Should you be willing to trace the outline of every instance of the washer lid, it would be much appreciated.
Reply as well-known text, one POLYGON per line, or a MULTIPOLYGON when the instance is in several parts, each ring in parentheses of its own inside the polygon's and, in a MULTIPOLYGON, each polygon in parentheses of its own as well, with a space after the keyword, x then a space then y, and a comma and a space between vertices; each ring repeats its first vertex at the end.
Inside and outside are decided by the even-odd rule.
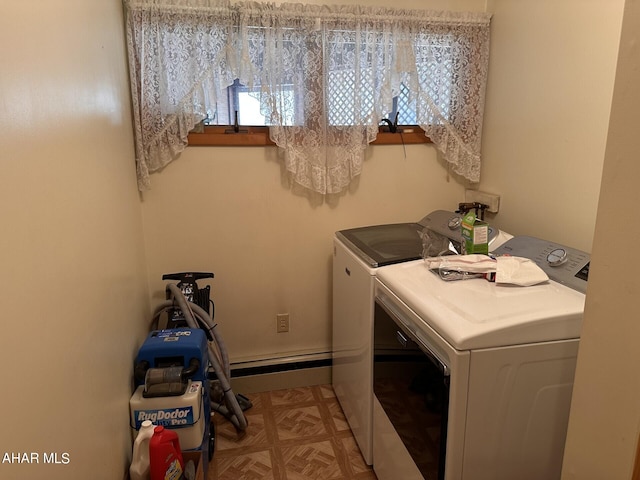
POLYGON ((397 224, 387 224, 362 227, 338 231, 335 235, 353 252, 366 263, 372 267, 378 267, 406 261, 420 259, 422 255, 422 241, 419 233, 423 227, 416 223, 399 223, 397 224))
POLYGON ((448 282, 441 280, 438 275, 428 269, 423 260, 378 268, 377 279, 454 347, 459 350, 477 349, 576 338, 580 337, 585 295, 553 281, 529 287, 497 285, 481 278, 448 282))

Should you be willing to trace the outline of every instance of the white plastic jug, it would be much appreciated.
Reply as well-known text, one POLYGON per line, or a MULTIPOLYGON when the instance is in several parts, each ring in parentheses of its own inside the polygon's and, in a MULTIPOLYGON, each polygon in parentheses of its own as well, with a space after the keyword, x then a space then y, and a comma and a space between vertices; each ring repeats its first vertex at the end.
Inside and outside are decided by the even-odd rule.
POLYGON ((154 429, 155 425, 149 420, 145 420, 141 425, 137 436, 134 442, 132 461, 130 467, 130 480, 150 480, 150 465, 149 448, 150 440, 154 433, 154 429))

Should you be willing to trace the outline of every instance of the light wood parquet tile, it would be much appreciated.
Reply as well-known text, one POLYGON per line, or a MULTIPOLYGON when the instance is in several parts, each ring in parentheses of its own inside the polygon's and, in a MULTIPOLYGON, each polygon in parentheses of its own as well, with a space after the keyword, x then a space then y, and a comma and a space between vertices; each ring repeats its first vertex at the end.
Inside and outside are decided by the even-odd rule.
POLYGON ((216 430, 216 445, 214 454, 208 470, 208 480, 376 480, 372 468, 366 465, 362 457, 330 384, 246 395, 253 402, 253 407, 245 412, 249 425, 246 431, 239 434, 230 422, 219 415, 214 416, 216 430))
POLYGON ((311 406, 296 407, 292 405, 287 407, 282 407, 272 412, 276 427, 279 440, 298 439, 320 435, 325 435, 328 433, 322 418, 319 407, 315 405, 311 406))

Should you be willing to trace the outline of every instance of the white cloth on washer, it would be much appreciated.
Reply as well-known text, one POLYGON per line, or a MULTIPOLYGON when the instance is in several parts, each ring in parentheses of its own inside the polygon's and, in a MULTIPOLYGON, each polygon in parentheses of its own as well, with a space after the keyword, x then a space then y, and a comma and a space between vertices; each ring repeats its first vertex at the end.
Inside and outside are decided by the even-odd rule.
POLYGON ((494 258, 481 254, 473 254, 469 255, 456 255, 424 258, 427 267, 432 270, 442 270, 462 272, 477 274, 490 274, 495 273, 495 282, 499 284, 509 284, 523 286, 529 286, 538 284, 548 280, 547 274, 534 262, 527 258, 511 256, 501 256, 494 258))
POLYGON ((536 263, 529 259, 520 257, 510 256, 500 256, 495 259, 497 264, 495 282, 499 284, 503 283, 524 286, 530 286, 545 282, 549 279, 547 275, 536 263))
POLYGON ((486 255, 480 254, 471 254, 469 255, 453 255, 425 258, 425 263, 429 269, 444 269, 463 272, 474 273, 491 273, 496 272, 496 260, 486 255))

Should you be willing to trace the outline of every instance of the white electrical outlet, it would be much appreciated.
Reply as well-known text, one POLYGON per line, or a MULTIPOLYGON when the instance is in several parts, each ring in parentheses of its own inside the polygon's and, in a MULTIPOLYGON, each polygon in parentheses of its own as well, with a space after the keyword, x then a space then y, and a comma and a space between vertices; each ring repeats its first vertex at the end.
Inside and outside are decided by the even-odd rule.
POLYGON ((473 190, 467 189, 465 192, 465 202, 469 203, 478 202, 488 206, 486 210, 492 213, 497 213, 499 209, 500 201, 500 196, 496 194, 489 193, 477 190, 473 190))
POLYGON ((289 315, 288 313, 284 313, 282 314, 278 314, 276 315, 277 327, 277 333, 284 333, 289 332, 289 315))

